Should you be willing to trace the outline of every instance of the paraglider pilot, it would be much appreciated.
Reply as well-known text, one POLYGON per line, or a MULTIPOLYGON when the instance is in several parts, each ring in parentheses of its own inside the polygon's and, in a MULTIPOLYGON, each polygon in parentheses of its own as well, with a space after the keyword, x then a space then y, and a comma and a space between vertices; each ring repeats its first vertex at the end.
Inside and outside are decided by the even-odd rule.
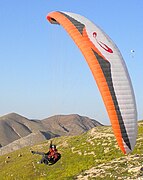
POLYGON ((37 163, 41 164, 43 163, 46 164, 50 164, 48 163, 52 164, 56 163, 61 157, 61 156, 60 152, 59 154, 56 148, 56 145, 53 145, 52 142, 52 140, 50 144, 49 151, 47 153, 35 151, 31 151, 32 154, 37 154, 42 155, 42 159, 37 163))

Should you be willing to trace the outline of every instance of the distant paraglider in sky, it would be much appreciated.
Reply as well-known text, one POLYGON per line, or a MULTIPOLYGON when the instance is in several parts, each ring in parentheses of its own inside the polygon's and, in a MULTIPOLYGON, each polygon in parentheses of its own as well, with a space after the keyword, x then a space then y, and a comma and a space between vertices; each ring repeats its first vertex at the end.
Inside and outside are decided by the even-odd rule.
POLYGON ((81 51, 86 60, 89 67, 95 79, 103 100, 110 119, 115 136, 119 146, 123 153, 126 154, 132 151, 136 143, 137 131, 137 112, 135 98, 130 78, 125 63, 119 50, 112 40, 97 26, 83 16, 77 14, 66 12, 52 12, 48 14, 47 18, 50 23, 62 25, 74 41, 81 51))
POLYGON ((134 58, 135 52, 136 51, 132 49, 130 52, 131 53, 131 57, 134 58))
POLYGON ((134 53, 136 51, 132 50, 131 49, 131 53, 134 53))

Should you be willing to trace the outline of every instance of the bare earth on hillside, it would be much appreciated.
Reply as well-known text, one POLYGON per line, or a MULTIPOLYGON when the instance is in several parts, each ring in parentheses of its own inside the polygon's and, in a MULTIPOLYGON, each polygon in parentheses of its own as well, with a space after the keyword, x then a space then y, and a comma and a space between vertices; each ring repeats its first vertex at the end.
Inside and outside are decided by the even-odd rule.
POLYGON ((129 155, 131 156, 127 156, 120 158, 119 158, 110 162, 101 164, 97 166, 90 168, 92 169, 87 170, 81 174, 77 176, 76 180, 86 180, 90 179, 103 178, 108 175, 111 179, 115 178, 123 180, 143 180, 143 173, 141 170, 142 166, 143 167, 139 162, 141 158, 143 161, 143 155, 129 155), (119 175, 121 175, 121 177, 115 177, 113 174, 113 170, 117 172, 118 172, 119 175), (126 176, 126 172, 130 173, 132 178, 126 176), (112 172, 111 170, 112 168, 112 172), (122 165, 124 166, 121 166, 122 165))

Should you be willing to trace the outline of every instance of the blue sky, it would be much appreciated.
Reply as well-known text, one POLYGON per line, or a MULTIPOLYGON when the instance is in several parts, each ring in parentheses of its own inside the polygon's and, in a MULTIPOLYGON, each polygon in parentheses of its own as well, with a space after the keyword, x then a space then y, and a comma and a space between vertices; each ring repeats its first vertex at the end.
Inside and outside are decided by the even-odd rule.
POLYGON ((143 1, 141 0, 122 0, 118 1, 112 0, 91 0, 87 1, 79 0, 64 0, 60 1, 54 0, 12 0, 14 1, 5 0, 0 2, 0 70, 0 116, 12 112, 18 113, 29 118, 42 119, 57 114, 71 114, 75 113, 93 118, 98 120, 104 124, 109 124, 109 120, 103 103, 95 82, 87 65, 81 53, 62 27, 51 25, 46 19, 47 14, 52 11, 67 11, 77 13, 86 17, 102 28, 111 38, 116 44, 120 50, 123 56, 129 71, 134 89, 136 98, 138 113, 138 119, 143 119, 143 85, 142 81, 143 53, 143 36, 142 32, 143 28, 143 1), (132 48, 136 53, 131 53, 132 48))

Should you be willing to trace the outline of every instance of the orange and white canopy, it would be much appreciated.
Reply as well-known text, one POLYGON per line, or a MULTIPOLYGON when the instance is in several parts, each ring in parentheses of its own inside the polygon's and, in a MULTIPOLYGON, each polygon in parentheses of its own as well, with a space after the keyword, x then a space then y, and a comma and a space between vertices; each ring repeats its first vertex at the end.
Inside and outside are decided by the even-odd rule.
POLYGON ((137 113, 134 93, 129 75, 125 63, 121 54, 119 50, 112 40, 97 26, 90 21, 86 18, 80 15, 72 13, 66 12, 50 12, 47 17, 48 21, 53 24, 58 24, 62 25, 74 41, 81 51, 86 60, 91 71, 97 84, 107 110, 112 126, 113 130, 119 146, 125 155, 133 150, 136 143, 137 129, 137 113))

